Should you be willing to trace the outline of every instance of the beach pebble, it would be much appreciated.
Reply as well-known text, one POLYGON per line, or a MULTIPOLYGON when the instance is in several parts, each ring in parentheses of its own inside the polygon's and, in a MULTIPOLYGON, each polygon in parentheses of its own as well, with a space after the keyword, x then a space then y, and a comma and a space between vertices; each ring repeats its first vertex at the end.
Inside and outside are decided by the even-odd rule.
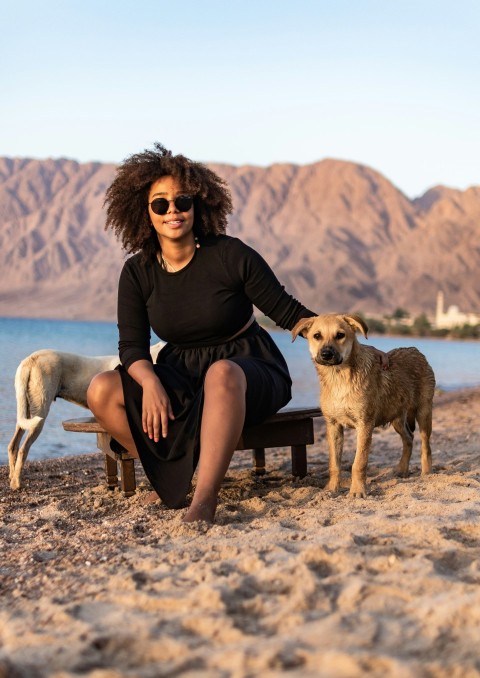
POLYGON ((56 558, 57 558, 58 554, 56 551, 37 551, 32 554, 32 559, 38 562, 44 562, 52 560, 56 558))

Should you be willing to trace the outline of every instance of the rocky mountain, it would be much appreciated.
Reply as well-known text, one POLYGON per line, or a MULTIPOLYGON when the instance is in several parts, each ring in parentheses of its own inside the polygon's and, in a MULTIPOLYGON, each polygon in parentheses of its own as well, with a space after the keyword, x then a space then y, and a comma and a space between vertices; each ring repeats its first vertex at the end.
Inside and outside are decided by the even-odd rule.
MULTIPOLYGON (((400 306, 414 313, 433 312, 437 290, 444 290, 446 304, 455 304, 465 310, 480 310, 480 186, 461 191, 439 186, 411 201, 381 174, 363 165, 330 159, 310 165, 277 164, 266 168, 217 164, 209 165, 230 183, 235 209, 230 221, 229 232, 242 238, 265 257, 288 290, 317 312, 359 310, 368 313, 387 313, 400 306)), ((124 256, 114 236, 104 230, 103 202, 105 190, 114 176, 115 165, 98 163, 79 163, 68 159, 44 160, 0 158, 0 315, 111 320, 115 318, 117 280, 124 256)))

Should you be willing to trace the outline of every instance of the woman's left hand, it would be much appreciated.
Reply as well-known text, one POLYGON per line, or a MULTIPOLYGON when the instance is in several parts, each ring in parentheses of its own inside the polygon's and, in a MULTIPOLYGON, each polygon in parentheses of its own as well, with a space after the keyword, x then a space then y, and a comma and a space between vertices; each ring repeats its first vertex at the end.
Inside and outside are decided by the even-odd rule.
POLYGON ((372 346, 371 345, 370 349, 374 352, 375 356, 375 357, 379 362, 383 370, 388 370, 389 368, 389 360, 388 355, 384 352, 372 346))

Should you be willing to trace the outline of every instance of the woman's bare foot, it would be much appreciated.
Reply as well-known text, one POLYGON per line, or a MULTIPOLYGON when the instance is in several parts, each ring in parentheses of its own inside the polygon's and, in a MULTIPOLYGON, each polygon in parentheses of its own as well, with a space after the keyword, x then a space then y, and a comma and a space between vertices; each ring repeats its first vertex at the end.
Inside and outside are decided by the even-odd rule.
POLYGON ((198 501, 193 500, 183 519, 184 522, 193 522, 204 521, 213 524, 217 505, 217 498, 214 497, 198 501))
POLYGON ((155 503, 160 500, 160 499, 159 495, 154 490, 147 492, 145 495, 140 498, 139 503, 143 505, 150 505, 155 503))

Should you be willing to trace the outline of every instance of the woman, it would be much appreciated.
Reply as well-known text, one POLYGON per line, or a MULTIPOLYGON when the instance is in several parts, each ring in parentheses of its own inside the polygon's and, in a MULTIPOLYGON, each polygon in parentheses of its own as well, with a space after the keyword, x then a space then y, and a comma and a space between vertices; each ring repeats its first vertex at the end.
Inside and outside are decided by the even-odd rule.
POLYGON ((88 405, 101 424, 133 457, 139 457, 152 486, 168 507, 183 507, 197 463, 198 471, 195 493, 183 520, 213 522, 219 490, 244 425, 257 424, 283 407, 291 398, 291 379, 284 359, 268 333, 258 326, 253 315, 253 304, 282 327, 290 330, 300 318, 316 315, 286 293, 262 257, 239 240, 225 235, 228 214, 233 210, 227 183, 204 165, 172 153, 157 143, 152 150, 130 156, 118 169, 116 177, 106 193, 107 217, 106 227, 112 227, 128 253, 135 253, 125 264, 120 277, 118 299, 119 348, 121 365, 117 370, 95 376, 88 390, 88 405), (149 352, 150 328, 167 343, 153 366, 149 352))

